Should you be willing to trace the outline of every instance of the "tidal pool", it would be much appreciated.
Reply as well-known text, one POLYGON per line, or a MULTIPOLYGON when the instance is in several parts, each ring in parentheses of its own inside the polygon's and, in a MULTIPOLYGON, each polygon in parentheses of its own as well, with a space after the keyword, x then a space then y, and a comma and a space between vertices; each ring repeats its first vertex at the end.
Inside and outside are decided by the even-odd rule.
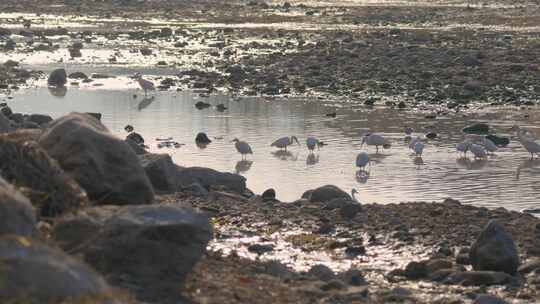
POLYGON ((436 119, 424 118, 431 110, 393 109, 383 106, 373 108, 358 104, 312 99, 233 98, 220 94, 204 98, 193 92, 166 91, 153 93, 151 97, 145 98, 134 82, 125 76, 101 81, 107 84, 102 87, 91 84, 79 87, 69 87, 63 97, 52 95, 48 88, 40 86, 15 92, 12 100, 0 95, 0 101, 7 102, 14 111, 25 113, 42 113, 57 117, 72 111, 103 113, 102 122, 119 137, 125 137, 124 125, 131 124, 144 137, 152 153, 169 153, 177 164, 184 166, 204 166, 223 171, 240 173, 247 178, 248 187, 257 193, 273 187, 281 201, 298 200, 304 191, 326 184, 334 184, 348 191, 355 187, 359 192, 358 198, 361 202, 393 203, 409 201, 436 201, 448 197, 460 200, 464 203, 493 208, 500 207, 515 210, 537 208, 540 195, 540 160, 532 159, 510 133, 511 125, 517 124, 538 132, 540 113, 538 108, 521 109, 513 108, 478 107, 468 112, 438 115, 436 119), (462 139, 461 128, 474 122, 488 122, 497 134, 512 136, 510 146, 500 149, 486 160, 477 160, 460 157, 455 151, 454 145, 462 139), (432 126, 439 136, 434 140, 427 140, 423 158, 414 158, 404 139, 403 126, 412 126, 418 135, 423 136, 427 126, 432 126), (361 146, 361 136, 368 132, 378 132, 392 141, 391 149, 381 149, 378 154, 373 147, 361 146), (355 157, 361 151, 368 151, 372 160, 368 175, 356 176, 355 157), (299 138, 301 145, 293 145, 285 152, 269 146, 276 138, 294 135, 299 138), (243 161, 230 141, 235 138, 247 141, 255 153, 243 161), (312 154, 305 147, 306 136, 314 136, 328 144, 312 154), (206 132, 213 142, 205 148, 196 146, 194 139, 198 132, 206 132), (170 137, 183 145, 179 148, 159 148, 157 139, 170 137), (199 101, 209 102, 213 106, 203 110, 196 109, 194 104, 199 101), (228 110, 219 113, 214 106, 223 102, 228 110), (337 112, 337 118, 325 117, 330 112, 337 112))

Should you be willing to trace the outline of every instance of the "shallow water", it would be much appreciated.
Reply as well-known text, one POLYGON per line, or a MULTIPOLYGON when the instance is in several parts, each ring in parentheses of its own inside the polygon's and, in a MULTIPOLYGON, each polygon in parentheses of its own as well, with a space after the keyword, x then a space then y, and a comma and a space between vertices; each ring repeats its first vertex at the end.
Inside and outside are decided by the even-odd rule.
POLYGON ((64 97, 53 96, 47 88, 41 87, 18 91, 10 101, 0 96, 0 101, 7 102, 15 112, 49 114, 54 117, 73 111, 102 112, 104 124, 120 137, 125 137, 124 125, 131 124, 145 138, 152 152, 171 154, 177 164, 184 166, 203 166, 244 175, 248 181, 248 187, 257 193, 273 187, 281 201, 292 201, 299 198, 305 190, 326 184, 334 184, 349 192, 354 187, 361 193, 356 197, 362 202, 395 203, 405 201, 434 201, 449 197, 461 200, 465 203, 491 207, 503 207, 515 210, 538 207, 540 168, 540 160, 532 160, 516 140, 484 161, 459 158, 453 146, 462 139, 461 128, 473 122, 489 122, 499 134, 508 134, 511 126, 517 124, 528 127, 531 131, 537 131, 540 111, 536 108, 521 111, 516 108, 476 108, 475 113, 451 114, 433 119, 425 119, 426 111, 389 109, 385 107, 370 108, 362 105, 321 100, 268 100, 261 98, 249 98, 233 99, 225 95, 214 95, 204 99, 192 92, 157 92, 152 99, 144 99, 141 92, 130 79, 121 77, 114 80, 95 81, 108 84, 102 87, 86 86, 79 88, 70 87, 64 97), (439 134, 438 140, 427 141, 422 160, 414 158, 404 140, 403 128, 406 124, 412 127, 422 136, 426 126, 432 125, 439 134), (374 147, 361 147, 361 133, 378 132, 391 140, 392 148, 375 152, 374 147), (373 161, 367 177, 358 179, 354 165, 357 152, 368 150, 373 161), (255 153, 243 162, 230 141, 236 137, 248 141, 255 153), (291 146, 286 153, 269 146, 278 137, 296 135, 302 145, 291 146), (308 153, 305 143, 306 136, 314 136, 328 144, 314 154, 308 153), (214 107, 198 111, 193 105, 200 100, 213 104, 224 103, 229 109, 220 114, 214 107), (156 138, 171 137, 184 145, 180 148, 158 148, 156 138), (206 132, 213 142, 204 149, 195 146, 194 137, 199 132, 206 132), (327 118, 325 113, 338 112, 337 118, 327 118))

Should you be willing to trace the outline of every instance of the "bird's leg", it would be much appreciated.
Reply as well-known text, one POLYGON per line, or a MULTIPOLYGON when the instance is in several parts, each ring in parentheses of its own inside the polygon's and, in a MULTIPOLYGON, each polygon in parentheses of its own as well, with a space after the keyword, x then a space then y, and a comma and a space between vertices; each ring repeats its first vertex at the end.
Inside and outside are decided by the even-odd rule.
POLYGON ((376 145, 376 153, 378 153, 378 145, 376 145))

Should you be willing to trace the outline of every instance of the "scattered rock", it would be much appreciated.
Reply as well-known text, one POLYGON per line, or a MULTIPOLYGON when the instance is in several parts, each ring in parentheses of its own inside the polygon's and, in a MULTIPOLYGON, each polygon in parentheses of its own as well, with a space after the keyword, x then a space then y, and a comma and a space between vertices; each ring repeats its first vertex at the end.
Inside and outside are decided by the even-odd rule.
POLYGON ((201 185, 198 183, 194 183, 182 188, 182 191, 188 193, 193 196, 204 197, 208 196, 209 195, 209 191, 201 185))
POLYGON ((355 286, 361 286, 366 285, 368 284, 364 277, 360 271, 356 269, 351 269, 347 271, 339 274, 338 277, 344 282, 350 285, 355 286))
POLYGON ((473 303, 474 304, 509 304, 509 303, 497 297, 489 295, 478 295, 473 303))
MULTIPOLYGON (((309 200, 312 202, 327 202, 333 199, 340 198, 344 198, 350 200, 352 200, 349 194, 345 192, 337 187, 332 185, 326 185, 321 187, 314 189, 309 196, 309 200)), ((305 194, 307 196, 305 192, 302 196, 303 199, 305 194)))
POLYGON ((405 269, 404 272, 405 277, 406 277, 413 280, 424 278, 429 274, 429 270, 426 262, 425 261, 417 262, 413 261, 408 264, 405 269))
POLYGON ((518 272, 522 274, 527 274, 539 269, 540 269, 540 259, 536 258, 536 259, 531 260, 523 264, 518 268, 518 272))
POLYGON ((456 271, 448 276, 444 281, 445 283, 450 284, 459 284, 465 286, 482 286, 499 285, 503 285, 512 281, 512 277, 506 273, 502 272, 488 271, 456 271))
POLYGON ((115 137, 96 119, 92 116, 80 113, 71 113, 50 123, 40 138, 39 142, 52 157, 59 161, 61 167, 77 181, 87 192, 90 199, 103 203, 128 204, 144 204, 153 202, 154 193, 150 182, 136 155, 127 143, 115 137))
POLYGON ((138 155, 142 165, 156 192, 167 193, 172 193, 176 192, 178 187, 177 172, 178 168, 173 162, 171 158, 168 154, 159 154, 147 153, 147 154, 138 155))
POLYGON ((74 79, 87 79, 89 78, 85 73, 81 72, 76 72, 69 74, 69 76, 67 77, 74 79))
POLYGON ((247 248, 249 252, 255 253, 259 255, 261 255, 265 253, 273 251, 274 247, 272 245, 258 244, 253 244, 249 246, 247 248))
POLYGON ((262 193, 262 197, 263 201, 272 201, 276 200, 276 193, 274 189, 272 188, 266 190, 262 193))
POLYGON ((491 220, 483 230, 476 241, 472 246, 469 254, 472 265, 475 270, 483 270, 502 271, 512 275, 515 274, 519 265, 519 257, 516 246, 511 236, 506 231, 503 226, 494 220, 491 220))
POLYGON ((35 212, 31 204, 26 197, 16 190, 2 178, 0 176, 0 236, 8 234, 14 234, 24 236, 31 236, 35 234, 36 220, 35 212))
POLYGON ((242 194, 246 189, 246 180, 243 176, 236 174, 220 172, 212 169, 200 167, 178 167, 177 176, 179 184, 183 186, 198 183, 207 189, 214 187, 220 188, 221 187, 242 194))
POLYGON ((27 121, 30 121, 35 123, 39 125, 44 125, 52 121, 53 119, 49 115, 35 114, 31 114, 27 119, 27 121))
POLYGON ((100 298, 109 297, 111 291, 104 279, 85 265, 77 261, 58 250, 50 248, 35 240, 16 236, 5 236, 0 239, 0 265, 2 265, 2 284, 0 284, 0 301, 10 303, 33 303, 57 303, 57 301, 83 299, 89 300, 93 297, 100 298))
POLYGON ((340 208, 339 213, 342 218, 345 219, 349 220, 354 218, 358 213, 362 211, 362 207, 359 203, 353 202, 349 202, 340 208))
POLYGON ((462 132, 469 134, 485 134, 489 132, 489 125, 488 125, 484 123, 477 123, 470 126, 464 127, 462 130, 462 132))
POLYGON ((334 279, 335 277, 335 273, 328 267, 322 264, 318 264, 311 267, 309 271, 308 270, 307 275, 314 277, 322 281, 326 282, 334 279))
POLYGON ((65 85, 67 82, 67 75, 65 69, 55 69, 49 76, 48 81, 48 85, 51 86, 61 87, 65 85))
POLYGON ((196 142, 199 143, 208 144, 212 142, 205 133, 201 132, 199 133, 198 133, 195 139, 196 142))

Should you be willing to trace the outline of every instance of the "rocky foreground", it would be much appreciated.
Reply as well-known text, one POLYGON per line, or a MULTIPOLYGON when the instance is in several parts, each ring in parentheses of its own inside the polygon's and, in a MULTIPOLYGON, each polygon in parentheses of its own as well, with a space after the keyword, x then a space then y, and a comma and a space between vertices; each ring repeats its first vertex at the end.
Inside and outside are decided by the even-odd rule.
POLYGON ((13 113, 7 117, 0 113, 0 173, 0 300, 4 303, 379 303, 504 303, 503 298, 516 303, 528 303, 540 300, 538 274, 540 270, 540 221, 531 215, 499 209, 491 210, 464 205, 450 199, 440 203, 412 203, 391 205, 361 204, 336 187, 327 185, 306 192, 301 199, 291 203, 278 202, 271 190, 259 196, 250 192, 243 177, 200 167, 178 167, 167 154, 151 154, 131 139, 122 140, 113 136, 94 114, 75 113, 53 120, 48 116, 13 113), (263 258, 278 249, 268 242, 272 233, 293 230, 301 233, 282 235, 289 247, 313 255, 328 254, 354 261, 368 260, 344 271, 335 271, 321 263, 303 271, 294 270, 291 265, 263 258), (259 242, 240 244, 230 253, 207 249, 209 244, 228 239, 238 231, 261 237, 259 242), (262 259, 250 260, 237 255, 245 248, 262 259), (376 251, 384 246, 390 257, 386 266, 380 266, 379 260, 386 258, 376 251), (392 261, 393 254, 411 250, 405 261, 392 261), (30 129, 23 127, 30 122, 39 127, 30 129))

